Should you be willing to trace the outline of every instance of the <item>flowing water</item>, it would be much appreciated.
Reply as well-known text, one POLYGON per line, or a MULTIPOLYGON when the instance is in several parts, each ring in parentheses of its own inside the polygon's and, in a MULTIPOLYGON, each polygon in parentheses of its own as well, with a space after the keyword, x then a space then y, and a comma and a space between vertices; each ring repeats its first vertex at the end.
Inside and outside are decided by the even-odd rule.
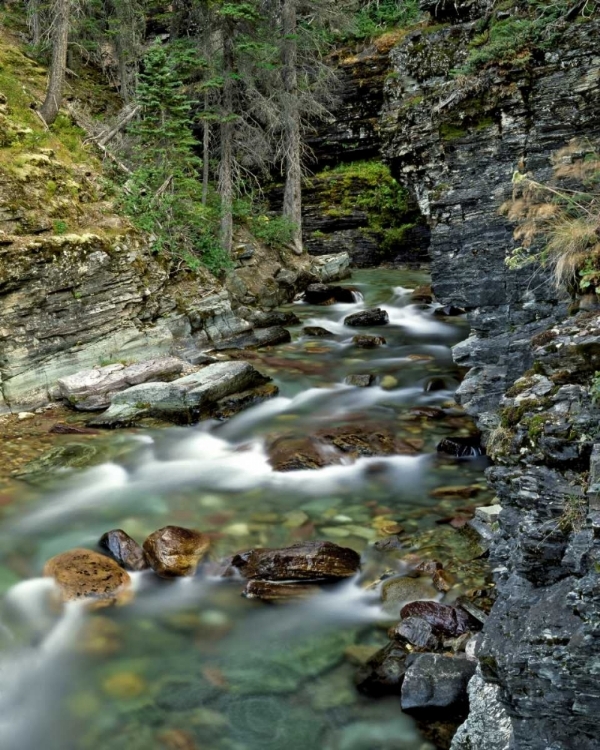
MULTIPOLYGON (((125 431, 70 439, 72 443, 100 445, 113 459, 83 470, 66 472, 43 489, 23 490, 7 514, 0 533, 0 584, 17 576, 28 579, 8 589, 0 608, 0 747, 4 750, 166 749, 171 750, 310 750, 423 750, 430 747, 411 718, 400 712, 398 697, 374 701, 359 694, 352 683, 357 661, 387 641, 386 628, 395 620, 381 610, 377 588, 367 586, 385 572, 405 572, 403 560, 410 552, 455 563, 468 541, 442 521, 489 499, 481 486, 476 500, 466 500, 435 488, 481 483, 482 462, 443 460, 434 449, 443 436, 469 433, 470 422, 450 403, 459 379, 449 349, 469 332, 463 320, 434 318, 431 307, 412 304, 408 290, 428 281, 424 273, 392 270, 358 271, 350 282, 361 293, 359 302, 328 307, 290 306, 305 324, 326 327, 333 335, 313 340, 292 327, 293 342, 261 354, 255 364, 274 378, 281 395, 225 422, 205 422, 193 427, 125 431), (242 598, 240 584, 200 573, 196 578, 163 583, 151 574, 135 574, 136 600, 125 607, 88 612, 73 603, 60 612, 53 603, 49 581, 38 577, 46 559, 74 546, 93 546, 104 531, 119 527, 141 541, 150 532, 169 523, 193 527, 212 534, 214 559, 255 546, 281 546, 307 539, 327 539, 356 549, 364 556, 361 576, 302 602, 270 605, 242 598), (418 455, 369 457, 312 471, 273 472, 265 452, 265 436, 289 432, 299 436, 347 422, 386 425, 419 448, 418 455), (379 305, 388 311, 391 324, 379 329, 349 329, 342 321, 351 311, 379 305), (353 334, 384 334, 387 346, 362 351, 351 344, 353 334), (380 384, 363 389, 344 385, 346 374, 376 372, 380 384), (445 405, 448 417, 433 421, 414 416, 411 407, 445 405), (376 544, 401 526, 404 530, 400 545, 376 544)), ((446 595, 446 601, 481 583, 479 570, 457 564, 455 588, 446 595)))

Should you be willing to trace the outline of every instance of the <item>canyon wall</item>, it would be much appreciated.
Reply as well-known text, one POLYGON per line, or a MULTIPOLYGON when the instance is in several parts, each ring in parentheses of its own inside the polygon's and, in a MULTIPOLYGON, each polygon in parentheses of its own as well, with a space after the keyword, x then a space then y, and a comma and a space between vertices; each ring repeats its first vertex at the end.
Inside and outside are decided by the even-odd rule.
POLYGON ((516 226, 503 215, 502 207, 515 198, 515 172, 544 183, 552 181, 558 163, 575 165, 586 156, 581 143, 598 143, 600 132, 600 23, 597 18, 564 19, 552 43, 498 64, 486 64, 476 73, 461 73, 475 40, 492 16, 506 19, 519 4, 477 1, 422 3, 436 18, 407 32, 390 52, 379 125, 382 153, 396 178, 412 192, 431 228, 430 251, 434 291, 438 301, 468 309, 472 335, 455 349, 455 360, 469 371, 456 396, 478 421, 495 464, 487 474, 503 508, 491 556, 498 596, 479 644, 480 673, 471 685, 471 715, 454 740, 455 750, 561 750, 597 747, 597 718, 600 701, 595 679, 600 661, 600 616, 598 494, 600 476, 599 413, 593 380, 600 367, 600 330, 596 299, 574 316, 564 293, 557 291, 548 272, 534 267, 511 271, 504 262, 519 243, 512 237, 516 226))

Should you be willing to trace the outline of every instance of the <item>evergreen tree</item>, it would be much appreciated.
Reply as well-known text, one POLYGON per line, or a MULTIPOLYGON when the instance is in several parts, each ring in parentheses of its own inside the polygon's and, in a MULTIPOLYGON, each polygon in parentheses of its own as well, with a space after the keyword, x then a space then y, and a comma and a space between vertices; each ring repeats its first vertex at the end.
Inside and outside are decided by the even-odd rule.
POLYGON ((154 234, 156 251, 173 258, 181 258, 192 268, 202 262, 214 271, 218 271, 227 264, 227 257, 221 253, 215 231, 217 208, 213 205, 203 206, 202 201, 202 189, 200 178, 202 162, 195 154, 196 141, 193 135, 189 101, 177 72, 176 62, 158 40, 152 45, 144 59, 137 92, 140 118, 130 129, 137 139, 133 157, 135 169, 123 197, 124 205, 138 226, 154 234))

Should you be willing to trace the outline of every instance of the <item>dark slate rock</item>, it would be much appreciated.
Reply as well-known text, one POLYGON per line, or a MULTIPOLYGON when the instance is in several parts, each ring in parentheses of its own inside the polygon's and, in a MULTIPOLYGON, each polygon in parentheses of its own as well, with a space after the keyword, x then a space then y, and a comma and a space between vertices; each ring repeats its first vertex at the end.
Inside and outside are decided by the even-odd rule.
POLYGON ((449 636, 458 636, 468 631, 470 623, 467 613, 450 605, 446 605, 431 601, 415 601, 405 605, 400 612, 401 619, 418 617, 430 624, 434 631, 449 636))
POLYGON ((367 310, 360 311, 347 316, 344 320, 345 325, 353 327, 364 327, 385 325, 389 323, 389 317, 387 312, 379 308, 375 308, 367 310))
POLYGON ((291 341, 291 336, 288 330, 280 326, 273 326, 268 328, 261 328, 248 333, 241 334, 214 344, 213 348, 218 351, 230 349, 255 349, 267 346, 273 346, 291 341))
POLYGON ((414 711, 433 710, 435 716, 435 709, 454 710, 464 707, 467 702, 467 688, 469 680, 475 673, 476 663, 465 658, 426 653, 410 655, 406 661, 406 670, 401 691, 401 706, 404 711, 414 711))
POLYGON ((318 326, 307 326, 303 327, 302 331, 305 335, 313 337, 329 337, 334 335, 333 333, 322 327, 318 326))
POLYGON ((380 336, 375 336, 367 335, 361 334, 363 335, 357 335, 353 337, 352 342, 355 346, 365 349, 372 349, 386 344, 387 343, 385 338, 380 336))
POLYGON ((304 301, 309 304, 318 305, 326 305, 336 303, 355 303, 357 300, 357 294, 351 289, 335 285, 321 284, 312 284, 307 287, 304 296, 304 301))
POLYGON ((394 639, 402 639, 418 648, 431 650, 435 650, 439 643, 438 639, 434 634, 432 625, 424 619, 419 617, 407 617, 402 619, 394 629, 393 632, 394 639))
POLYGON ((474 457, 483 455, 484 450, 481 444, 479 436, 459 437, 452 436, 441 440, 437 446, 437 451, 457 458, 474 457))
POLYGON ((127 570, 138 571, 146 569, 150 567, 145 557, 142 547, 131 537, 127 533, 120 529, 116 529, 105 533, 99 540, 99 546, 108 552, 114 560, 127 570))

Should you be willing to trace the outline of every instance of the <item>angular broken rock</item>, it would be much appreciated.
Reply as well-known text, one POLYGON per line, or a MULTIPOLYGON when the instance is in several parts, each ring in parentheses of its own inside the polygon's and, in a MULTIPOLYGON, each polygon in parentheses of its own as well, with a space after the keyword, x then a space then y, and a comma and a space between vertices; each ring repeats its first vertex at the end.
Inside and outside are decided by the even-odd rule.
POLYGON ((262 385, 270 380, 245 361, 227 361, 213 363, 192 374, 168 383, 149 383, 138 385, 116 394, 112 399, 111 406, 106 412, 92 420, 90 424, 107 427, 133 424, 142 417, 153 416, 181 423, 190 423, 196 421, 204 414, 208 414, 212 405, 219 400, 232 394, 262 385))
POLYGON ((206 554, 210 545, 210 540, 208 536, 196 530, 175 526, 167 526, 150 534, 144 542, 143 549, 147 560, 154 571, 160 576, 166 578, 192 576, 196 573, 198 564, 206 554))
POLYGON ((296 599, 305 598, 319 593, 321 589, 315 585, 292 582, 270 581, 256 579, 252 579, 247 582, 243 592, 243 596, 249 599, 257 599, 270 602, 279 601, 292 601, 296 599))
POLYGON ((64 601, 85 599, 89 599, 99 606, 125 603, 132 598, 130 575, 112 559, 96 552, 82 548, 76 548, 54 556, 46 562, 42 575, 54 578, 64 601))
POLYGON ((102 410, 109 406, 113 395, 132 386, 151 381, 161 381, 171 379, 182 372, 184 365, 183 361, 174 357, 165 357, 145 361, 126 366, 118 363, 81 371, 67 377, 61 378, 57 381, 60 396, 68 401, 74 408, 85 411, 102 410))
POLYGON ((418 617, 426 621, 432 626, 433 630, 444 635, 453 636, 458 636, 468 631, 470 622, 468 614, 462 610, 449 605, 445 605, 432 601, 414 601, 401 608, 400 615, 402 619, 410 617, 418 617))
POLYGON ((426 709, 456 709, 464 706, 467 701, 467 686, 476 669, 476 663, 461 656, 451 657, 439 654, 412 654, 407 658, 404 679, 401 691, 401 706, 404 711, 418 711, 426 709))
POLYGON ((219 351, 231 349, 256 349, 268 346, 272 346, 291 341, 291 335, 288 330, 280 326, 273 326, 266 328, 261 328, 247 333, 243 333, 230 338, 225 339, 215 344, 213 348, 219 351))
POLYGON ((354 313, 348 316, 344 320, 344 325, 355 327, 364 327, 385 325, 389 323, 389 317, 387 312, 379 308, 372 308, 374 309, 365 310, 354 313))
POLYGON ((279 392, 279 388, 273 383, 266 383, 266 384, 244 391, 230 395, 219 400, 211 410, 211 416, 220 420, 224 420, 229 418, 242 411, 250 406, 254 406, 277 396, 279 392))
POLYGON ((393 637, 396 639, 402 639, 414 646, 422 649, 435 650, 439 644, 438 639, 434 634, 432 626, 425 620, 419 617, 408 617, 402 619, 393 630, 393 637))
POLYGON ((116 529, 105 533, 99 540, 99 546, 107 551, 116 562, 122 567, 128 570, 135 571, 139 571, 149 568, 149 564, 146 560, 142 547, 131 537, 127 533, 120 529, 116 529))
POLYGON ((360 556, 354 550, 329 542, 314 541, 296 544, 283 549, 253 549, 233 557, 230 566, 238 570, 243 577, 250 579, 259 579, 271 581, 283 581, 338 580, 353 576, 360 568, 360 556))

